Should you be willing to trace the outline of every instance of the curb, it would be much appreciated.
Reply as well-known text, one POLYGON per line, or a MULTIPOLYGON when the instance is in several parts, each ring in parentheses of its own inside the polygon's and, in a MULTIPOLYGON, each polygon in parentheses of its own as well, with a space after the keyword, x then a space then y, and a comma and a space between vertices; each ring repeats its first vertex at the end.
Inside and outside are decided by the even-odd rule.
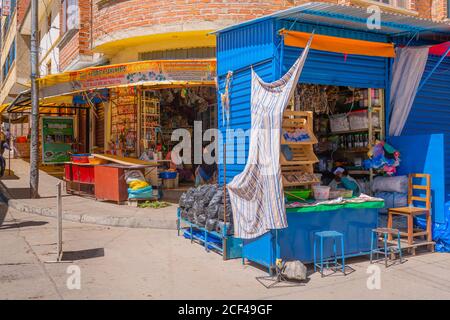
MULTIPOLYGON (((116 227, 139 228, 158 229, 177 230, 176 220, 171 221, 169 220, 156 220, 149 217, 134 217, 100 216, 96 216, 88 214, 80 214, 63 211, 63 220, 74 222, 107 226, 116 227)), ((16 199, 13 200, 7 189, 0 181, 0 189, 1 193, 0 196, 3 200, 4 204, 20 212, 55 218, 57 214, 55 209, 38 207, 31 206, 16 199)), ((0 205, 2 202, 0 199, 0 205)))

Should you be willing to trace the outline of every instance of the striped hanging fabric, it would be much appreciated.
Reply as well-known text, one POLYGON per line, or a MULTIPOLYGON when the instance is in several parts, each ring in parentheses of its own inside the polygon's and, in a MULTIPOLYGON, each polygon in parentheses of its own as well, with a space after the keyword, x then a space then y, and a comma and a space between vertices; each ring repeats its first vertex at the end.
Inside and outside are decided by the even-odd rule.
POLYGON ((251 112, 251 128, 249 154, 244 171, 235 177, 227 186, 229 192, 234 221, 234 235, 239 238, 248 239, 256 238, 272 229, 281 229, 287 227, 287 222, 285 209, 284 196, 279 159, 280 155, 280 140, 282 125, 283 113, 295 89, 308 54, 312 38, 312 35, 301 55, 287 73, 280 79, 272 83, 265 83, 252 69, 251 112))

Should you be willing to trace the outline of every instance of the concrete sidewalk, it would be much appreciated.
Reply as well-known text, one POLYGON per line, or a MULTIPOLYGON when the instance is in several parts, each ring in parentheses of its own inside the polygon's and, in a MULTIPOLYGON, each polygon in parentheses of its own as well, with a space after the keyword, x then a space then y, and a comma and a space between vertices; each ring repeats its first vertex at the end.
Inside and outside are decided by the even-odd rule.
MULTIPOLYGON (((130 207, 126 205, 118 205, 106 202, 100 202, 92 199, 66 194, 63 190, 63 208, 64 220, 109 226, 141 228, 176 229, 176 212, 177 206, 173 204, 169 207, 158 209, 130 207)), ((11 159, 11 169, 15 175, 0 178, 0 192, 8 203, 8 206, 21 212, 30 213, 51 217, 56 217, 56 186, 61 180, 40 170, 39 183, 39 191, 40 199, 30 199, 29 182, 29 163, 19 159, 11 159)))

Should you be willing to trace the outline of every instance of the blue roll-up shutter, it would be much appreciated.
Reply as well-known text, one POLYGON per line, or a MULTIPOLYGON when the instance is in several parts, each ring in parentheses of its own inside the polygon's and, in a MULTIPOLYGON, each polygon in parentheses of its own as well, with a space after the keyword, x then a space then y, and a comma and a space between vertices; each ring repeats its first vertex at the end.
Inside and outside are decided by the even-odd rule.
MULTIPOLYGON (((417 94, 409 115, 402 133, 402 135, 414 135, 440 133, 445 134, 444 144, 445 143, 444 157, 445 169, 445 181, 446 201, 450 201, 450 57, 446 57, 417 94)), ((422 80, 424 79, 438 62, 441 57, 435 56, 430 56, 427 63, 422 80)))
MULTIPOLYGON (((300 80, 301 83, 358 87, 363 88, 386 88, 388 69, 388 58, 353 55, 346 55, 339 53, 335 53, 315 50, 311 50, 307 58, 300 80)), ((301 53, 302 49, 293 47, 285 47, 284 54, 283 72, 286 72, 295 61, 301 53)))

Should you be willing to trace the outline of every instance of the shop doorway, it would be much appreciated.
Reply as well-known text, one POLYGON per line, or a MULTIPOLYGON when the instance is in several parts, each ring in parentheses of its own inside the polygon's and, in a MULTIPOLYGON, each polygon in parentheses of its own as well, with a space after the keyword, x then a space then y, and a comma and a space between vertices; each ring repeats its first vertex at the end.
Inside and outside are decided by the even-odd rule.
MULTIPOLYGON (((201 137, 209 129, 213 129, 217 128, 217 99, 215 87, 209 86, 203 86, 199 87, 173 88, 157 90, 144 90, 141 95, 140 114, 139 118, 140 120, 140 157, 151 159, 155 157, 155 152, 161 157, 166 160, 171 160, 170 152, 179 141, 173 139, 173 132, 178 129, 183 129, 190 133, 191 141, 191 163, 185 163, 176 165, 167 161, 164 165, 167 169, 177 170, 178 174, 178 187, 169 192, 185 190, 195 184, 197 164, 194 164, 194 154, 195 150, 194 145, 197 142, 199 131, 195 137, 194 130, 194 126, 196 122, 197 128, 201 127, 201 137)), ((204 147, 212 142, 206 141, 201 144, 204 147)), ((216 182, 216 172, 214 177, 210 182, 216 182)))
MULTIPOLYGON (((368 157, 368 153, 375 140, 384 140, 385 127, 384 114, 385 110, 384 89, 362 88, 343 86, 334 86, 310 84, 298 84, 293 98, 288 109, 296 111, 312 111, 314 120, 313 130, 318 142, 314 147, 314 152, 319 161, 314 165, 314 171, 324 185, 328 185, 334 177, 333 172, 336 167, 343 167, 357 180, 363 192, 369 194, 371 181, 376 173, 371 170, 364 169, 363 163, 368 157)), ((292 129, 283 131, 283 135, 289 134, 289 139, 295 139, 299 133, 292 129)), ((284 177, 291 180, 296 177, 284 177)))

